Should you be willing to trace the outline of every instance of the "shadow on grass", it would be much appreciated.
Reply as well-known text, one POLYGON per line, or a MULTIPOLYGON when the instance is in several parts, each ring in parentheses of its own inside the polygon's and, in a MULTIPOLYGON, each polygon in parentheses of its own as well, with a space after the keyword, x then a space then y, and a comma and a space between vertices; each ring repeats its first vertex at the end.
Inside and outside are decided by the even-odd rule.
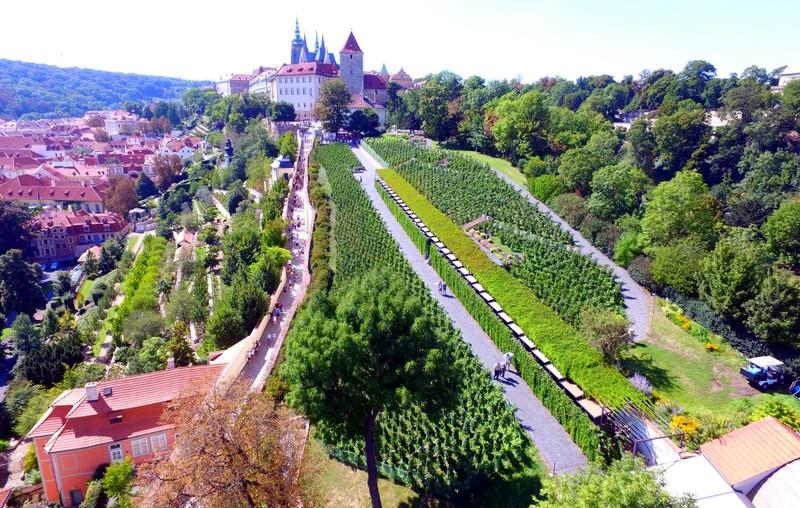
MULTIPOLYGON (((646 377, 655 389, 665 391, 675 387, 674 379, 667 370, 654 364, 651 356, 647 353, 640 353, 630 355, 621 361, 623 369, 629 376, 634 373, 638 373, 646 377)), ((644 344, 636 344, 633 350, 646 347, 644 344)))

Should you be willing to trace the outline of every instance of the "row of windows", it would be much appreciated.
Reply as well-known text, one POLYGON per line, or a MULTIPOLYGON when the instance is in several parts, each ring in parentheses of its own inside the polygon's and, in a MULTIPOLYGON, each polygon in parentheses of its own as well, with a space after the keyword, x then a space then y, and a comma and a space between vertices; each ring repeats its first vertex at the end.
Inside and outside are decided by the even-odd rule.
MULTIPOLYGON (((312 77, 289 77, 285 78, 278 78, 278 83, 312 83, 314 78, 312 77)), ((318 83, 321 83, 322 80, 321 77, 317 77, 318 83)))
MULTIPOLYGON (((152 452, 167 450, 167 438, 165 433, 161 433, 146 437, 131 439, 132 451, 132 456, 137 457, 147 455, 152 452)), ((110 458, 112 463, 121 462, 124 458, 124 453, 120 442, 109 445, 110 458)))
POLYGON ((286 88, 284 89, 280 89, 279 92, 282 95, 306 95, 307 92, 312 98, 314 94, 312 88, 286 88))

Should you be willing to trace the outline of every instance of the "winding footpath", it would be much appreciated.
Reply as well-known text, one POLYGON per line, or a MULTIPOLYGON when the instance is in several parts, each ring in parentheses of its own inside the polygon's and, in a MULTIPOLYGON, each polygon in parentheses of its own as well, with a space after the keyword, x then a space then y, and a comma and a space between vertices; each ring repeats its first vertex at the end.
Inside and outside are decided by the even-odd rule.
MULTIPOLYGON (((394 237, 407 261, 428 287, 432 295, 446 312, 487 371, 491 371, 493 365, 502 359, 502 353, 458 300, 451 296, 443 296, 439 293, 437 285, 441 279, 419 251, 387 207, 375 188, 376 170, 382 167, 371 155, 360 147, 353 150, 366 170, 360 177, 361 183, 388 230, 394 237)), ((558 475, 575 471, 584 468, 587 464, 586 458, 564 429, 541 403, 521 377, 512 370, 505 380, 498 381, 507 401, 516 408, 516 417, 537 448, 549 471, 558 475)))
POLYGON ((504 181, 510 185, 522 195, 540 211, 571 236, 580 253, 611 269, 619 282, 621 283, 626 315, 632 326, 634 338, 637 342, 647 339, 652 319, 651 311, 652 307, 652 295, 633 279, 627 271, 615 263, 593 245, 578 231, 571 227, 568 223, 530 193, 526 187, 515 182, 494 167, 490 168, 504 181))

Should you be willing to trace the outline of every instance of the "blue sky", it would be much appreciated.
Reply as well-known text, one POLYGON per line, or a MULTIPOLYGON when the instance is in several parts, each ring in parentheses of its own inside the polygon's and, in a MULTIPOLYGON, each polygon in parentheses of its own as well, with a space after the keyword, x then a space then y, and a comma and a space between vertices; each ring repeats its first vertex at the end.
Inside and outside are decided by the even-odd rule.
POLYGON ((392 73, 402 66, 415 77, 447 68, 463 76, 478 74, 488 78, 520 78, 528 82, 546 75, 574 78, 583 75, 606 73, 619 77, 661 67, 679 70, 691 59, 706 59, 716 66, 719 75, 726 76, 753 64, 770 69, 784 65, 800 67, 800 0, 674 0, 670 1, 506 0, 408 0, 404 2, 247 0, 202 1, 180 0, 144 0, 120 2, 113 0, 36 1, 4 4, 0 32, 0 57, 59 65, 213 80, 228 72, 248 72, 259 65, 278 66, 288 60, 295 15, 313 43, 314 29, 323 31, 329 48, 339 52, 351 26, 365 54, 365 66, 378 69, 384 62, 392 73))

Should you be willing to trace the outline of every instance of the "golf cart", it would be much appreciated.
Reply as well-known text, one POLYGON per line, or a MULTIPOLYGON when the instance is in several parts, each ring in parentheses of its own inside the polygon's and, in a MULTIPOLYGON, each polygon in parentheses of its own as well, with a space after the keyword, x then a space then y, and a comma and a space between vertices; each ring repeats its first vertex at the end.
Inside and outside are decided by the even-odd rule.
POLYGON ((783 383, 784 379, 783 368, 783 362, 771 356, 762 356, 749 359, 747 366, 741 368, 740 372, 748 381, 753 386, 763 390, 783 383))

